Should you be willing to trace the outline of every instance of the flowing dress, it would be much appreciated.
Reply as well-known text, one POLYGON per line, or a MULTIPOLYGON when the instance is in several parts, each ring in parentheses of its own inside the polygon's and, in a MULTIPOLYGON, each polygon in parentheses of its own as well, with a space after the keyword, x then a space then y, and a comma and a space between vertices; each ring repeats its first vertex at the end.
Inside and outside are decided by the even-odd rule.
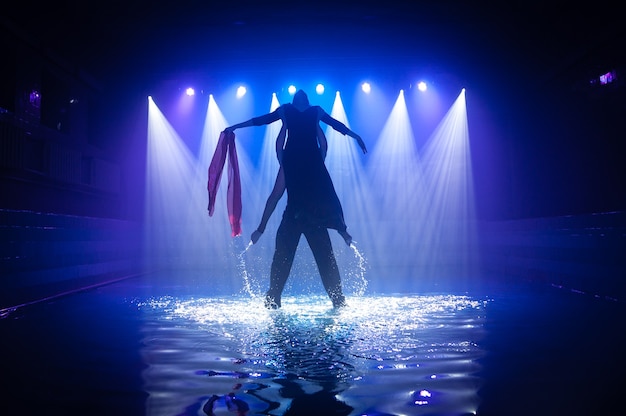
POLYGON ((291 104, 283 104, 280 109, 265 116, 261 116, 254 119, 254 125, 261 125, 282 118, 287 128, 287 138, 283 155, 283 167, 285 175, 287 198, 286 214, 290 216, 303 227, 317 227, 330 228, 342 231, 346 230, 342 207, 320 151, 317 136, 317 125, 320 119, 345 135, 347 128, 344 124, 330 117, 317 106, 311 106, 301 111, 291 104))

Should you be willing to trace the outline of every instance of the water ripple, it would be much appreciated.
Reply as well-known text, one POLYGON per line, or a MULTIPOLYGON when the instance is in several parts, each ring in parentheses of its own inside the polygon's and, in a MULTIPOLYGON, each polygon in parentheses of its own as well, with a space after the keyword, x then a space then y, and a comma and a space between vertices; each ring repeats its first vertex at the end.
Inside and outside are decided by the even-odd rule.
POLYGON ((185 409, 200 409, 212 394, 220 396, 232 392, 236 383, 242 384, 234 393, 251 407, 251 413, 282 414, 289 408, 296 409, 300 402, 316 398, 321 408, 315 411, 349 415, 387 414, 394 415, 445 414, 469 414, 478 407, 477 391, 481 382, 475 375, 480 368, 475 361, 483 355, 480 345, 486 301, 451 295, 439 296, 360 296, 349 300, 349 307, 337 310, 329 307, 327 298, 322 296, 285 298, 281 310, 265 310, 260 299, 245 297, 200 298, 196 299, 167 297, 148 299, 138 304, 145 315, 143 358, 149 366, 144 373, 145 387, 150 394, 148 409, 150 414, 159 415, 185 414, 185 409))

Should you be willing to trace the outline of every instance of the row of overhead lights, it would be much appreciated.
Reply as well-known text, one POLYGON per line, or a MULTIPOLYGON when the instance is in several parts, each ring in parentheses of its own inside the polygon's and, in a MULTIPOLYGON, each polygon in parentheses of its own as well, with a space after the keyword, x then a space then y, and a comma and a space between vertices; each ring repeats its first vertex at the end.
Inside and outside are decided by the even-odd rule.
MULTIPOLYGON (((245 86, 240 86, 237 90, 237 98, 241 98, 246 94, 247 90, 245 86)), ((362 91, 366 93, 370 93, 371 89, 371 85, 367 82, 362 82, 361 87, 362 91)), ((324 93, 325 89, 324 85, 320 83, 316 86, 315 90, 318 95, 322 95, 324 93)), ((421 91, 427 91, 427 85, 424 81, 420 81, 417 85, 417 88, 421 91)), ((289 94, 292 95, 297 91, 296 85, 289 85, 288 90, 289 94)), ((186 90, 186 94, 189 96, 195 95, 195 89, 189 86, 186 90)))

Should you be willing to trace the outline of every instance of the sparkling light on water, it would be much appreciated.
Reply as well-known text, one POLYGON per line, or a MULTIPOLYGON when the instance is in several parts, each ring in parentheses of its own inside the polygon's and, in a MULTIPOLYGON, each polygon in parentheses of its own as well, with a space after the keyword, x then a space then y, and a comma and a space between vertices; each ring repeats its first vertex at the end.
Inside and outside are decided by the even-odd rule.
POLYGON ((285 297, 282 309, 269 311, 263 308, 261 299, 237 296, 191 299, 169 297, 150 299, 140 304, 146 318, 143 355, 148 367, 144 373, 145 387, 150 394, 148 404, 151 414, 178 414, 185 406, 200 405, 212 394, 226 394, 235 382, 244 384, 237 396, 246 401, 255 412, 267 412, 270 401, 280 406, 271 414, 281 414, 290 406, 297 406, 298 397, 330 394, 338 400, 337 406, 350 406, 354 415, 382 413, 411 415, 430 414, 462 414, 467 408, 477 408, 479 399, 476 393, 481 382, 474 374, 480 369, 476 361, 483 353, 480 346, 486 301, 455 295, 412 296, 367 296, 350 298, 348 308, 333 309, 326 297, 285 297), (282 394, 288 386, 301 392, 296 398, 282 394))

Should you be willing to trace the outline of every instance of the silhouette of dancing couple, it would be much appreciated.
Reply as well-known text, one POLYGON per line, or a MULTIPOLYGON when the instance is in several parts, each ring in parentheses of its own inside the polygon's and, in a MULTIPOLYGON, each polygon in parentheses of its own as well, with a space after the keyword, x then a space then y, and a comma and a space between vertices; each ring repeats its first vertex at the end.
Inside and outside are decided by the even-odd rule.
POLYGON ((355 138, 363 153, 368 153, 362 138, 341 122, 330 116, 319 106, 311 106, 304 90, 300 90, 295 93, 292 103, 283 104, 274 111, 225 128, 225 132, 231 132, 244 127, 265 125, 281 120, 282 127, 276 141, 276 152, 280 166, 273 189, 267 200, 260 224, 251 236, 252 243, 256 243, 264 231, 267 223, 281 197, 287 190, 287 203, 277 232, 270 276, 270 285, 265 298, 265 307, 272 309, 281 308, 281 296, 291 270, 300 237, 304 235, 311 249, 320 274, 323 285, 335 308, 346 306, 345 297, 342 290, 340 274, 332 247, 328 229, 336 229, 347 244, 351 246, 352 240, 344 220, 343 210, 325 163, 328 142, 318 122, 323 122, 342 134, 355 138))

